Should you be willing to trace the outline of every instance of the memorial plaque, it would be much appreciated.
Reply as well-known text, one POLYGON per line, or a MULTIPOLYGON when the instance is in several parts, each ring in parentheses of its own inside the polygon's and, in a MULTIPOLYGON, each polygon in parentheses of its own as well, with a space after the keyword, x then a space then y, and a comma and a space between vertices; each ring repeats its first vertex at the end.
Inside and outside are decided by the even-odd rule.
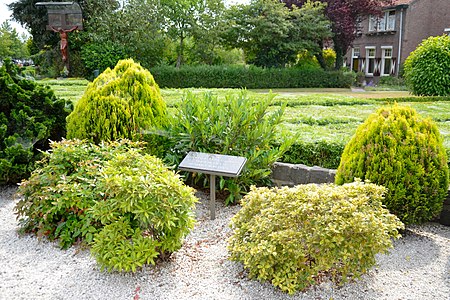
POLYGON ((204 153, 196 152, 189 152, 180 164, 179 167, 180 170, 210 174, 221 176, 232 177, 237 177, 242 170, 245 164, 247 159, 245 157, 225 155, 204 153))
POLYGON ((215 176, 237 177, 241 172, 247 160, 245 157, 225 155, 196 152, 190 151, 180 164, 178 169, 186 171, 202 173, 210 175, 210 216, 211 220, 215 219, 215 176))

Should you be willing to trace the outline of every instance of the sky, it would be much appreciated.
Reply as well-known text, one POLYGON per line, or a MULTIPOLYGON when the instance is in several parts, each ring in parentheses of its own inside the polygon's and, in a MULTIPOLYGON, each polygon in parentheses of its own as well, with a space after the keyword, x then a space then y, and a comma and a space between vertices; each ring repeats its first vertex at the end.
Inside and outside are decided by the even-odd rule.
POLYGON ((19 24, 10 20, 11 14, 12 13, 9 9, 7 5, 15 1, 13 0, 0 0, 0 24, 7 20, 9 20, 12 27, 16 29, 20 36, 23 32, 24 33, 28 34, 28 32, 19 24))

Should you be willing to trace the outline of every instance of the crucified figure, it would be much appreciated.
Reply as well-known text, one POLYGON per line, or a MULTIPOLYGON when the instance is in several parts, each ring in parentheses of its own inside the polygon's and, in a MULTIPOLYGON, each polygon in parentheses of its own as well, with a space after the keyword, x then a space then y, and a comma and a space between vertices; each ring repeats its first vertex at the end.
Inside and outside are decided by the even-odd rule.
POLYGON ((52 26, 50 26, 51 29, 55 32, 61 33, 60 34, 60 39, 61 39, 60 43, 60 47, 62 55, 62 59, 65 63, 67 61, 68 55, 68 33, 73 31, 77 29, 78 27, 79 26, 74 26, 74 27, 68 30, 63 30, 65 29, 59 28, 57 29, 52 26))

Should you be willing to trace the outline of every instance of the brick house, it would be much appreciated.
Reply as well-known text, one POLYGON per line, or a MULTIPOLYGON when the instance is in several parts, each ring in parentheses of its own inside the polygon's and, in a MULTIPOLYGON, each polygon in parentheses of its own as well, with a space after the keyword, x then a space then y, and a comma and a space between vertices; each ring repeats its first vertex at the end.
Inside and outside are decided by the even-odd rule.
POLYGON ((345 62, 348 67, 355 71, 360 71, 364 73, 366 78, 366 82, 378 83, 380 76, 397 76, 401 65, 413 50, 425 39, 431 36, 438 36, 446 33, 450 33, 450 0, 394 0, 394 4, 383 8, 383 14, 380 16, 363 16, 358 30, 358 35, 345 57, 345 62))

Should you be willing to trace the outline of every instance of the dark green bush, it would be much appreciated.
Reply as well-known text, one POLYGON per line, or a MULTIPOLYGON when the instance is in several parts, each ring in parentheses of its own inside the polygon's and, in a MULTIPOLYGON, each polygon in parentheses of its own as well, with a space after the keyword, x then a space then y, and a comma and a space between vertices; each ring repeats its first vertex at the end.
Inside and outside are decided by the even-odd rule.
MULTIPOLYGON (((226 202, 232 203, 239 199, 241 194, 245 193, 252 184, 270 184, 271 166, 283 153, 288 148, 288 143, 284 142, 278 147, 271 146, 277 135, 276 127, 280 122, 285 107, 278 107, 269 114, 268 110, 274 95, 270 95, 258 100, 250 99, 244 90, 238 95, 227 96, 225 100, 221 101, 210 93, 199 95, 188 93, 179 106, 167 131, 168 139, 166 159, 171 164, 178 165, 189 151, 194 151, 219 154, 242 156, 247 158, 247 162, 240 176, 232 179, 220 178, 219 189, 228 191, 229 195, 226 202)), ((196 183, 204 184, 205 175, 195 176, 196 183)))
POLYGON ((320 166, 325 168, 336 169, 339 165, 345 144, 337 142, 329 142, 321 140, 313 142, 306 142, 298 140, 294 143, 293 143, 280 159, 282 162, 294 164, 302 164, 310 166, 320 166))
POLYGON ((380 85, 391 86, 401 86, 405 85, 405 83, 404 79, 400 77, 388 76, 381 76, 380 79, 379 83, 380 85))
POLYGON ((15 183, 28 176, 34 167, 34 162, 39 156, 39 150, 48 150, 48 139, 59 140, 65 136, 66 117, 70 111, 68 104, 63 100, 57 99, 51 89, 37 84, 33 81, 27 80, 19 75, 17 67, 9 60, 5 60, 4 65, 0 69, 0 184, 15 183))
POLYGON ((99 70, 100 74, 108 68, 113 69, 120 60, 127 58, 125 49, 123 45, 117 43, 111 42, 106 42, 104 43, 95 43, 83 45, 81 53, 81 59, 84 64, 87 71, 88 79, 92 76, 94 70, 99 70))
POLYGON ((441 102, 450 101, 450 96, 423 96, 419 97, 415 96, 408 96, 410 97, 392 98, 374 98, 370 100, 380 102, 386 103, 405 102, 441 102))
POLYGON ((303 290, 313 284, 320 283, 324 276, 328 276, 335 281, 344 282, 349 277, 358 277, 375 264, 375 254, 387 251, 392 245, 392 238, 399 238, 398 229, 403 229, 403 224, 383 207, 381 201, 386 188, 371 184, 358 182, 341 186, 308 184, 291 188, 254 188, 241 200, 242 208, 230 222, 234 233, 229 240, 228 245, 232 260, 242 262, 245 268, 249 270, 249 276, 262 281, 269 281, 275 286, 291 294, 298 290, 303 290))
POLYGON ((239 66, 185 66, 179 69, 172 67, 165 66, 150 69, 157 83, 164 88, 185 88, 192 87, 215 88, 246 88, 250 89, 283 88, 335 88, 350 87, 354 80, 352 74, 335 71, 329 72, 318 69, 314 69, 302 70, 294 68, 276 69, 266 69, 250 66, 251 67, 239 66))
POLYGON ((450 36, 444 34, 443 36, 431 37, 423 41, 410 55, 405 61, 404 66, 404 76, 408 86, 414 94, 422 96, 446 96, 450 95, 450 78, 449 74, 450 66, 450 36))
POLYGON ((114 140, 122 138, 136 139, 142 129, 159 128, 167 122, 166 115, 166 106, 160 94, 159 88, 152 76, 148 71, 132 60, 121 60, 113 70, 108 69, 89 84, 83 96, 77 103, 74 110, 67 118, 67 138, 87 139, 96 143, 106 140, 114 140))
POLYGON ((19 189, 24 198, 17 203, 16 209, 22 231, 34 233, 39 236, 45 236, 52 240, 58 238, 61 247, 66 248, 77 242, 84 242, 92 246, 91 251, 102 268, 121 271, 133 271, 145 264, 155 264, 155 259, 166 257, 181 247, 183 237, 193 228, 194 218, 192 210, 196 201, 192 189, 184 185, 178 176, 166 168, 159 159, 141 153, 140 144, 124 140, 119 142, 103 143, 98 146, 77 140, 66 140, 59 143, 52 143, 52 152, 46 152, 40 166, 32 175, 29 180, 22 183, 19 189))
POLYGON ((344 150, 336 176, 336 183, 341 184, 347 182, 351 182, 357 177, 389 188, 384 202, 387 208, 405 223, 421 223, 430 220, 440 213, 448 188, 448 170, 446 150, 443 146, 443 141, 436 125, 431 119, 422 119, 413 108, 396 105, 382 108, 370 116, 358 129, 344 150))

